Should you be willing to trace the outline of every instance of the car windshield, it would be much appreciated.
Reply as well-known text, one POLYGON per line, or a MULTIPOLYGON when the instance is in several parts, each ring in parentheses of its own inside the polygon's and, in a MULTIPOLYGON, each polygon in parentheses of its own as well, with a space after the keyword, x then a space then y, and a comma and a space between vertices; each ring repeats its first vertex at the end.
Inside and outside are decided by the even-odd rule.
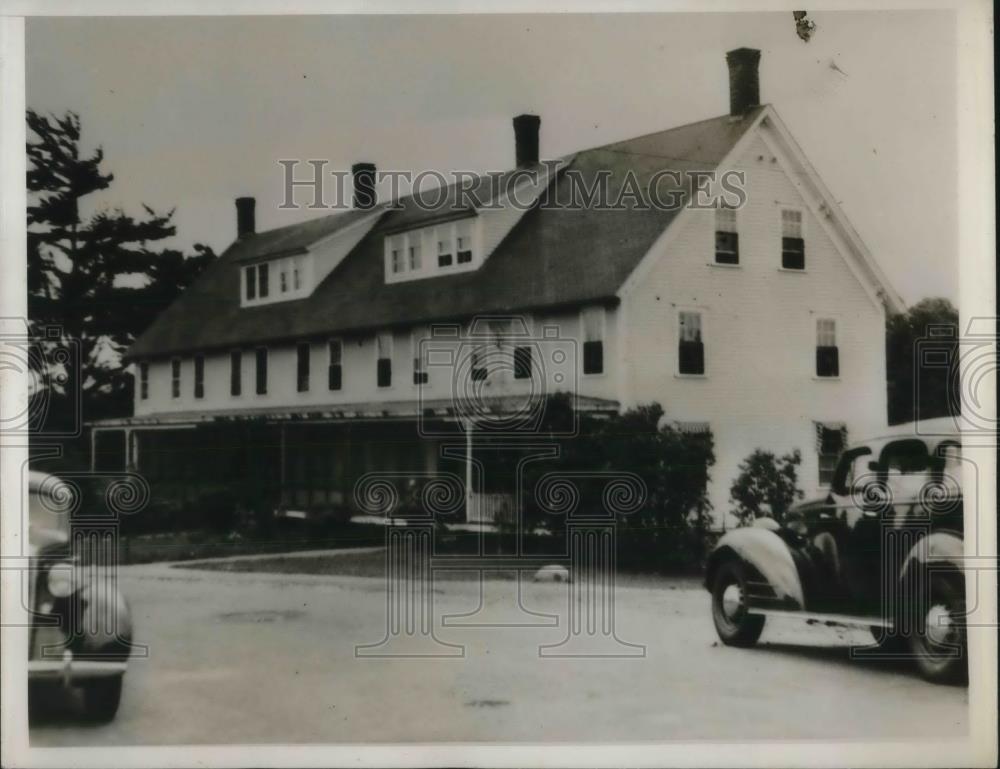
POLYGON ((71 500, 55 497, 42 491, 32 489, 29 494, 29 542, 34 545, 42 545, 51 542, 53 538, 67 539, 70 529, 70 517, 69 512, 71 500))

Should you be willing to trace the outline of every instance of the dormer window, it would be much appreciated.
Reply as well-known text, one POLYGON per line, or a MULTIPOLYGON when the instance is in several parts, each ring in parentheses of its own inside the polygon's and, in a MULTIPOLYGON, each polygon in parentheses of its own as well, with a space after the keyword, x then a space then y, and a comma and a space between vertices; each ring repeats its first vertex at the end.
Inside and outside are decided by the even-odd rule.
POLYGON ((403 272, 404 268, 403 255, 402 248, 397 246, 391 249, 391 268, 393 273, 396 274, 403 272))
POLYGON ((408 249, 409 270, 420 270, 422 263, 421 245, 418 240, 415 242, 411 239, 408 249))
POLYGON ((245 294, 246 300, 250 301, 256 299, 256 266, 251 266, 244 269, 245 283, 245 294))
POLYGON ((269 293, 269 264, 265 262, 257 266, 257 286, 259 298, 263 299, 268 297, 269 293))
POLYGON ((461 222, 457 225, 456 242, 456 260, 458 264, 464 264, 472 262, 471 227, 470 222, 461 222))
POLYGON ((452 265, 453 257, 450 239, 446 240, 438 240, 438 267, 447 267, 452 265))

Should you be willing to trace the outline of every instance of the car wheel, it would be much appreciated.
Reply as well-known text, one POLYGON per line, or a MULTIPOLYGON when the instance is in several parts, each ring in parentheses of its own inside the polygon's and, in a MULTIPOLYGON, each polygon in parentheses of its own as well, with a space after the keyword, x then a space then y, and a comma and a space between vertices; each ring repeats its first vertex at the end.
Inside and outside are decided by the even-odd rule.
POLYGON ((931 682, 960 685, 966 683, 968 674, 965 617, 964 585, 959 576, 932 576, 929 582, 929 593, 927 598, 916 602, 917 612, 915 632, 910 636, 910 646, 920 673, 931 682))
POLYGON ((722 564, 715 575, 712 594, 712 611, 714 623, 720 639, 726 645, 741 647, 748 647, 754 645, 762 633, 765 617, 761 615, 748 613, 746 602, 746 570, 740 561, 731 560, 722 564))
POLYGON ((115 717, 120 703, 124 676, 118 675, 109 678, 92 680, 83 685, 83 699, 85 714, 90 720, 102 723, 110 721, 115 717))

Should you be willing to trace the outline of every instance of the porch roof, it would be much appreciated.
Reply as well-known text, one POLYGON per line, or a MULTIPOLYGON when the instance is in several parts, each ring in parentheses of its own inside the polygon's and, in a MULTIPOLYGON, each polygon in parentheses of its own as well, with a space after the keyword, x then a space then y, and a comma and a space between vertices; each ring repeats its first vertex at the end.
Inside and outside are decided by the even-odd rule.
MULTIPOLYGON (((516 396, 499 396, 484 399, 472 409, 457 408, 454 399, 442 399, 425 401, 365 402, 348 404, 270 407, 216 410, 212 411, 185 411, 89 421, 85 425, 97 429, 181 426, 239 421, 307 422, 339 422, 412 420, 419 416, 445 420, 460 420, 473 417, 484 411, 495 414, 513 413, 525 407, 523 399, 516 396)), ((592 413, 617 413, 621 407, 617 400, 577 395, 573 400, 576 411, 592 413)))

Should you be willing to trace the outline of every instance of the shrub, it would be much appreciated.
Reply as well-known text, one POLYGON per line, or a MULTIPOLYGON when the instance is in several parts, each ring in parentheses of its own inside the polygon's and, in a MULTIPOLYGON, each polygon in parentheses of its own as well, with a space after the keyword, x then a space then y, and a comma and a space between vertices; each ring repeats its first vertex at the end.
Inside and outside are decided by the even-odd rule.
POLYGON ((768 515, 781 522, 794 501, 804 496, 797 484, 797 468, 801 462, 801 453, 797 450, 779 458, 772 452, 757 449, 739 465, 740 473, 731 486, 730 496, 734 506, 732 512, 740 521, 742 525, 749 525, 758 517, 768 515))

